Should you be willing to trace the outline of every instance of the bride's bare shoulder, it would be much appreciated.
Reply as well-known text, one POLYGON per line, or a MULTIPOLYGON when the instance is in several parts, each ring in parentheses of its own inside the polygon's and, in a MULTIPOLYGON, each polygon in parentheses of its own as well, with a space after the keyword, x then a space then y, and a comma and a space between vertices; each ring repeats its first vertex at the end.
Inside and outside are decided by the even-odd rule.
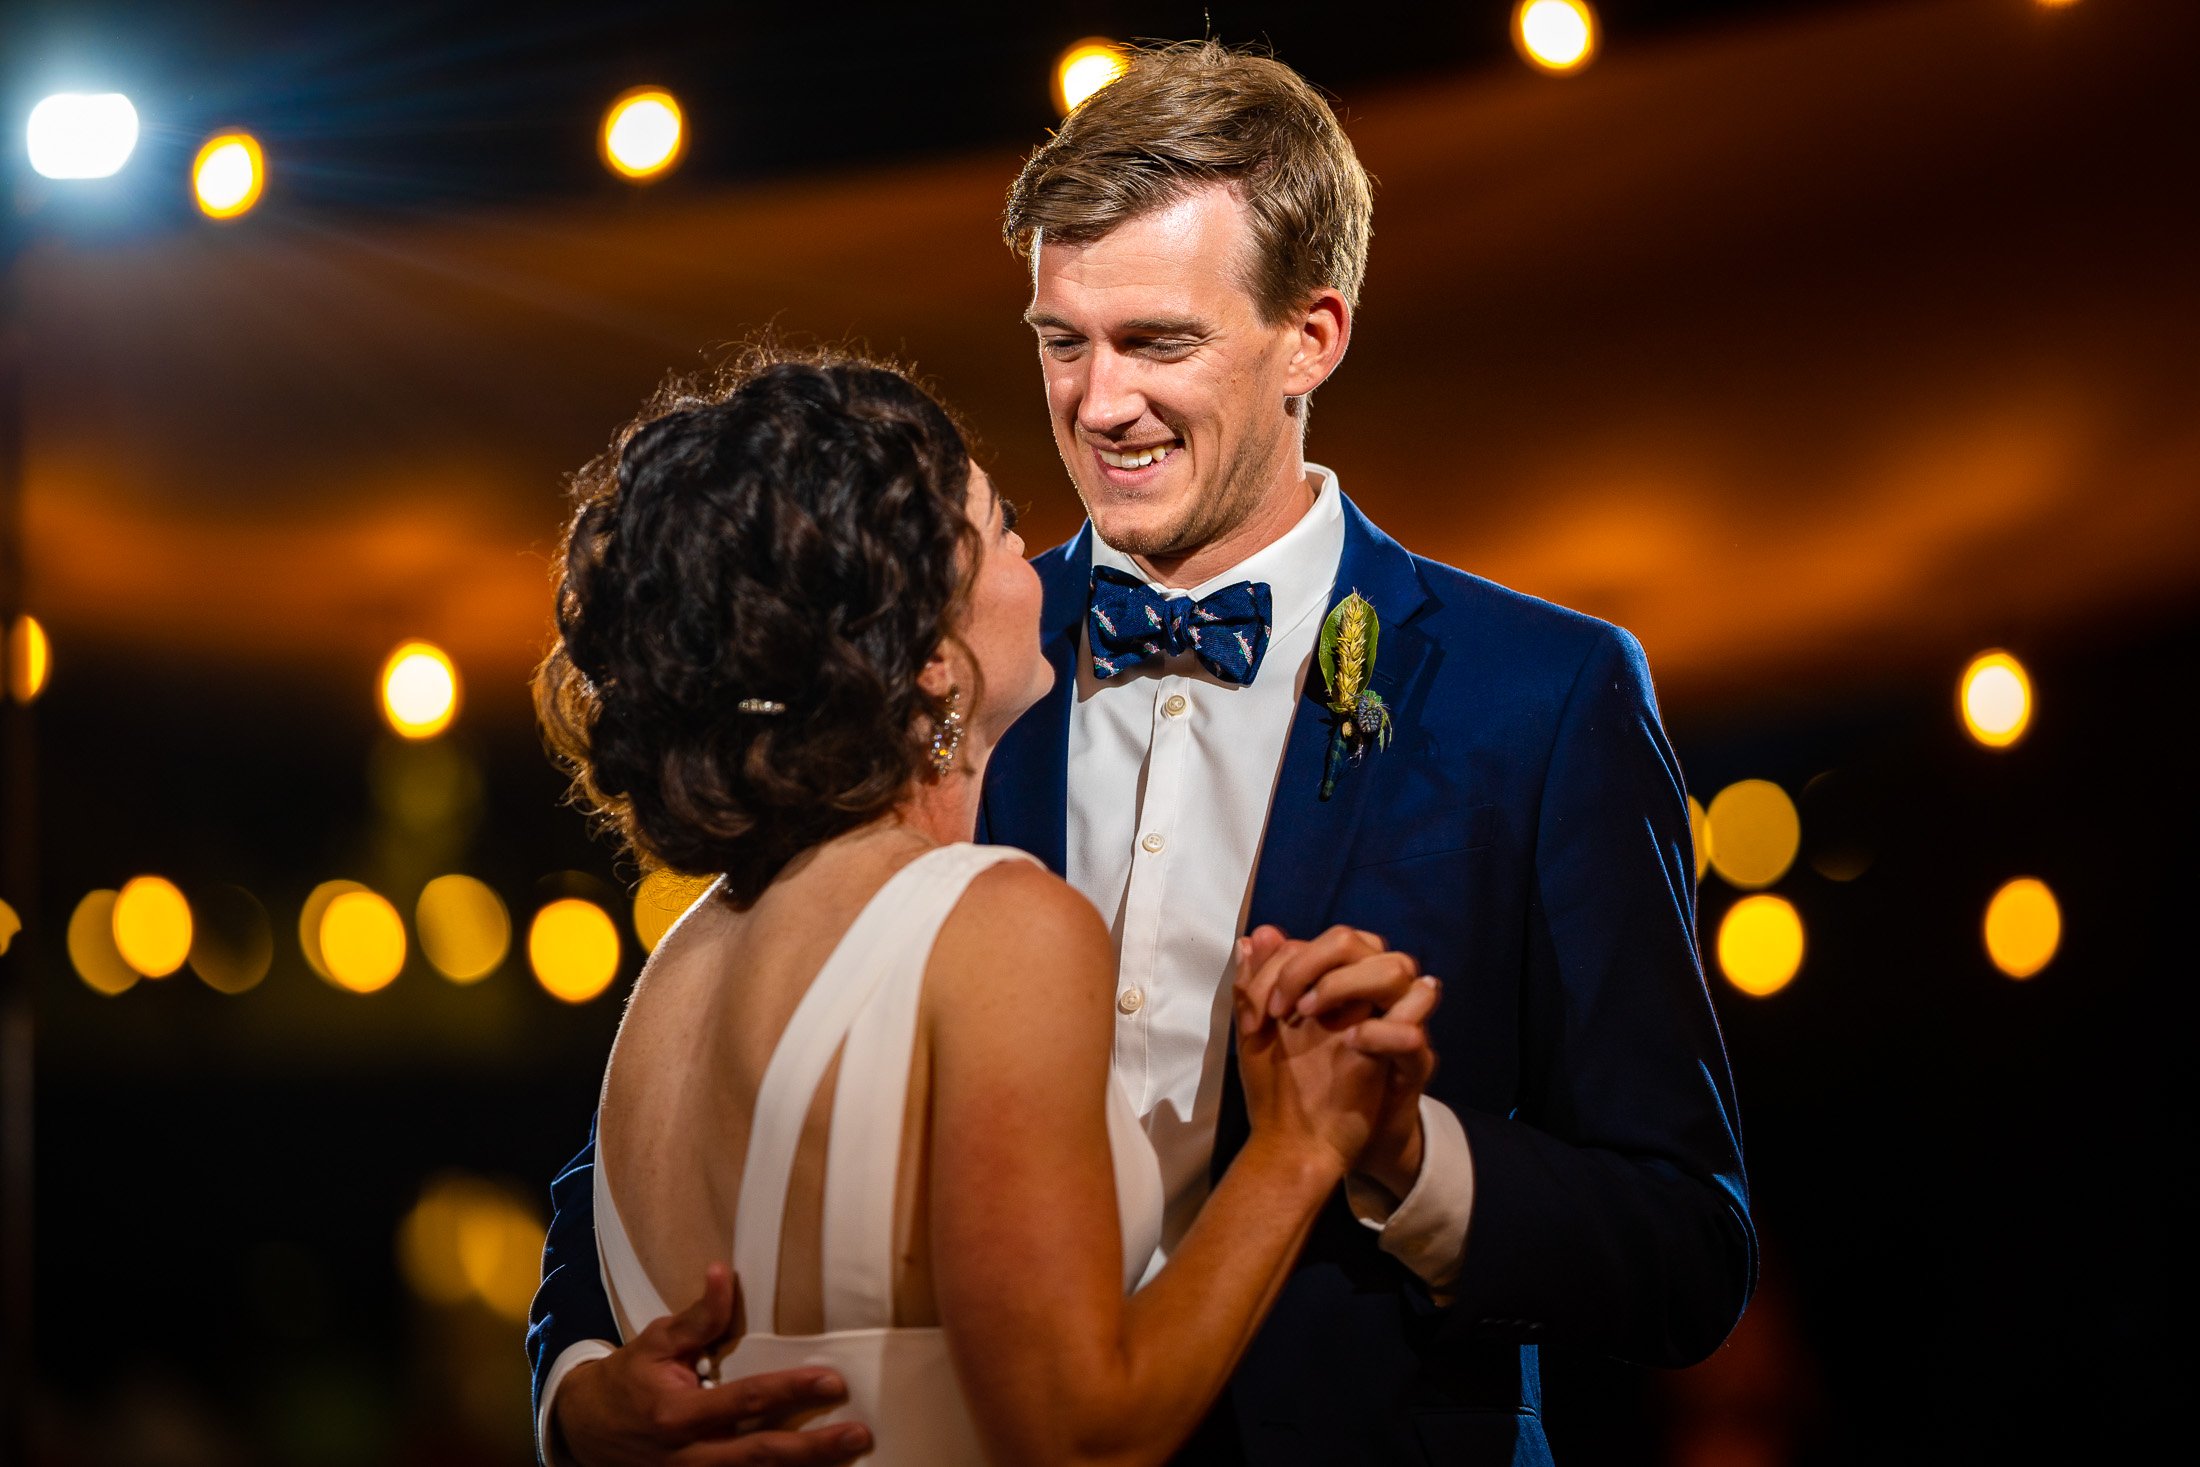
POLYGON ((1112 943, 1107 927, 1089 901, 1063 880, 1032 861, 1003 861, 976 876, 942 928, 933 958, 931 980, 950 992, 976 998, 998 987, 1028 986, 1040 969, 1058 975, 1060 981, 1112 993, 1114 961, 1112 943))

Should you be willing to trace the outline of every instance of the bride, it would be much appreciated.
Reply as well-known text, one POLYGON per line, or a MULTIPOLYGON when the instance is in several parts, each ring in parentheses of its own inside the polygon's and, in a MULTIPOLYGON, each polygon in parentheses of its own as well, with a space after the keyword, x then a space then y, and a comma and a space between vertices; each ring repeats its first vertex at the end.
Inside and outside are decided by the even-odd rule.
POLYGON ((1162 1463, 1192 1431, 1226 1382, 1321 1208, 1359 1156, 1383 1100, 1384 1072, 1344 1030, 1264 1021, 1260 985, 1282 956, 1239 942, 1239 1056, 1252 1133, 1181 1244, 1141 1289, 1161 1232, 1162 1188, 1154 1152, 1109 1073, 1115 961, 1107 926, 1083 898, 1021 851, 972 844, 984 765, 999 735, 1052 684, 1039 639, 1041 589, 1002 501, 940 405, 898 373, 852 359, 759 362, 709 391, 665 400, 584 476, 557 597, 560 639, 537 679, 547 737, 584 798, 645 863, 721 876, 655 950, 633 992, 603 1080, 595 1185, 600 1267, 624 1336, 631 1337, 713 1261, 734 1261, 746 1312, 730 1345, 703 1360, 705 1380, 825 1364, 847 1381, 845 1416, 874 1428, 876 1464, 1162 1463))

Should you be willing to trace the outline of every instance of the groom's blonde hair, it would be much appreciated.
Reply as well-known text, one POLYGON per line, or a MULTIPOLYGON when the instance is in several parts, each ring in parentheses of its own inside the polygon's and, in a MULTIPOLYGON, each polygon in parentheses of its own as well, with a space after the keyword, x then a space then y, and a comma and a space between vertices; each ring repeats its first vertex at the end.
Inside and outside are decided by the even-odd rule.
POLYGON ((1318 290, 1332 287, 1356 308, 1371 236, 1372 183, 1326 99, 1298 73, 1269 56, 1204 40, 1133 49, 1124 74, 1076 107, 1050 139, 1030 157, 1009 191, 1003 222, 1004 239, 1019 256, 1028 258, 1040 238, 1090 244, 1126 221, 1172 203, 1194 188, 1217 181, 1229 185, 1247 205, 1255 251, 1245 284, 1264 318, 1273 325, 1303 308, 1318 290))

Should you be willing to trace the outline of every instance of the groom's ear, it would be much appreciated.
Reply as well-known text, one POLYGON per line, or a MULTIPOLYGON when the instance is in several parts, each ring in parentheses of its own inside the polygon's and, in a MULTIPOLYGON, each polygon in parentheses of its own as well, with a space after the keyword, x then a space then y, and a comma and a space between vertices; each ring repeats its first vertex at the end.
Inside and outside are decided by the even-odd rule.
POLYGON ((1296 337, 1285 380, 1286 397, 1302 398, 1324 383, 1341 362, 1349 345, 1352 325, 1352 308, 1335 288, 1325 288, 1314 295, 1296 321, 1296 337))

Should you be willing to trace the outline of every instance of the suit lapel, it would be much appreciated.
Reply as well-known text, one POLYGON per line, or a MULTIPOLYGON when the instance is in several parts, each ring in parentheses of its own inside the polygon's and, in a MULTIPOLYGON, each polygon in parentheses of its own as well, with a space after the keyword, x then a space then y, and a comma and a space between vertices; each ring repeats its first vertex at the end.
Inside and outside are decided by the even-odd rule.
MULTIPOLYGON (((1295 712, 1261 850, 1248 918, 1249 927, 1271 922, 1297 937, 1311 936, 1325 923, 1364 812, 1375 763, 1394 754, 1372 749, 1358 765, 1347 763, 1336 772, 1334 789, 1327 801, 1319 798, 1334 729, 1318 663, 1308 668, 1306 685, 1295 712)), ((1330 607, 1356 591, 1374 605, 1380 624, 1378 653, 1370 681, 1399 719, 1410 714, 1430 641, 1411 621, 1429 597, 1407 551, 1371 523, 1347 497, 1342 506, 1346 522, 1345 541, 1330 607)))
POLYGON ((986 841, 1024 849, 1058 875, 1066 869, 1066 763, 1070 713, 1077 684, 1075 660, 1079 650, 1090 580, 1091 530, 1089 523, 1070 541, 1035 561, 1043 585, 1042 650, 1055 672, 1053 689, 1019 719, 1003 737, 988 764, 983 799, 986 841))

